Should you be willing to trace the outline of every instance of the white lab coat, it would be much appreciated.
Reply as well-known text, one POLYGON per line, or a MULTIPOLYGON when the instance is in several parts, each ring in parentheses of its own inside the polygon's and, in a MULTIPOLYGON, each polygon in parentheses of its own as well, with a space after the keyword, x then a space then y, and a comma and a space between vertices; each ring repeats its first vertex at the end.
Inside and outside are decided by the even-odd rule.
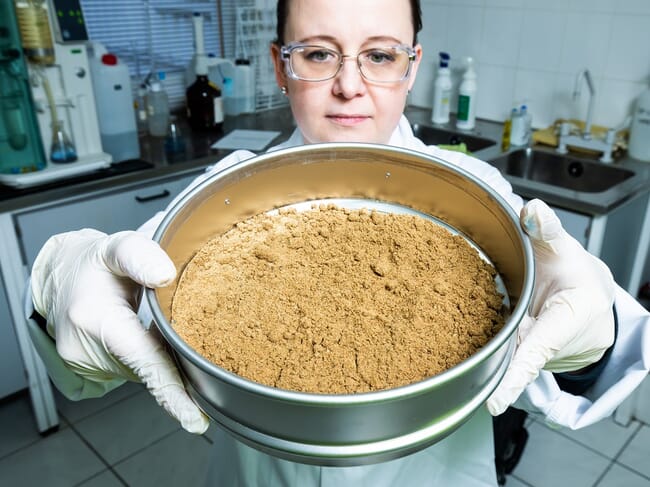
MULTIPOLYGON (((231 487, 284 486, 308 487, 315 486, 373 486, 496 486, 496 478, 491 417, 485 408, 481 408, 465 425, 441 442, 406 457, 374 465, 355 467, 320 467, 295 463, 273 457, 244 445, 217 427, 208 485, 231 487)), ((551 373, 542 371, 538 379, 525 390, 516 406, 543 417, 547 422, 574 429, 587 426, 611 414, 647 375, 650 368, 650 314, 622 289, 617 288, 615 302, 619 320, 619 332, 613 352, 607 366, 587 396, 576 396, 560 391, 551 373)), ((407 119, 403 116, 388 145, 416 150, 437 156, 468 171, 488 184, 501 194, 518 213, 523 203, 497 169, 482 161, 464 154, 427 146, 414 136, 407 119)), ((34 341, 48 368, 60 372, 62 365, 51 340, 45 340, 40 328, 31 326, 30 332, 38 336, 34 341)), ((236 151, 211 167, 191 184, 175 201, 196 184, 220 170, 255 155, 247 151, 236 151)), ((79 389, 78 379, 63 380, 60 373, 54 383, 70 398, 88 397, 86 390, 79 389)), ((304 144, 301 133, 297 129, 288 140, 272 150, 304 144)), ((139 229, 152 234, 165 213, 160 212, 139 229)), ((139 311, 144 323, 150 323, 150 315, 144 307, 139 311)))

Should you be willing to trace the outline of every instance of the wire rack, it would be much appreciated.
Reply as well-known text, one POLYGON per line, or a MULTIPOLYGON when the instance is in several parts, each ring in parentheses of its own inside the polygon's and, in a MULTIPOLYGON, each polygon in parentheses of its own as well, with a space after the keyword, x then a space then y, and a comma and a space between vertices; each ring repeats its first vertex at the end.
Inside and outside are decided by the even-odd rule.
POLYGON ((249 59, 255 71, 256 87, 256 112, 286 105, 287 101, 285 96, 281 94, 275 82, 274 70, 269 51, 270 44, 275 38, 276 27, 275 4, 270 7, 261 5, 236 7, 236 56, 249 59))

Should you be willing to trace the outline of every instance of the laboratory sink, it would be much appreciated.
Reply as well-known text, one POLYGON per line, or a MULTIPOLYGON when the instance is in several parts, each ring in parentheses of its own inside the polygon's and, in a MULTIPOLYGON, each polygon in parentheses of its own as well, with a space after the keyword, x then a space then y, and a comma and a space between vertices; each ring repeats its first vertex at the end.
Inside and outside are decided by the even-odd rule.
POLYGON ((590 193, 599 193, 607 190, 634 176, 634 172, 624 168, 608 165, 598 162, 585 160, 548 151, 524 147, 487 161, 501 171, 506 177, 510 176, 575 191, 590 193))
POLYGON ((451 130, 443 128, 420 124, 412 124, 414 135, 428 145, 458 145, 465 142, 467 150, 471 152, 475 152, 490 147, 494 146, 498 143, 493 140, 474 134, 451 130))

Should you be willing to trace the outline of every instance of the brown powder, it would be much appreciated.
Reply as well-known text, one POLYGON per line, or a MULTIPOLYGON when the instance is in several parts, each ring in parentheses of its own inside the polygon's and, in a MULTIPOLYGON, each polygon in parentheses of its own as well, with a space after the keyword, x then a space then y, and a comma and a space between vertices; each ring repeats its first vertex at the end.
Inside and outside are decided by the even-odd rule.
POLYGON ((275 215, 259 215, 243 222, 201 248, 183 272, 172 303, 173 326, 182 338, 200 354, 229 371, 257 382, 284 389, 322 393, 356 393, 385 389, 416 382, 452 367, 476 352, 503 326, 502 296, 495 290, 494 271, 462 237, 453 235, 441 226, 417 216, 341 209, 330 206, 299 212, 286 209, 275 215))

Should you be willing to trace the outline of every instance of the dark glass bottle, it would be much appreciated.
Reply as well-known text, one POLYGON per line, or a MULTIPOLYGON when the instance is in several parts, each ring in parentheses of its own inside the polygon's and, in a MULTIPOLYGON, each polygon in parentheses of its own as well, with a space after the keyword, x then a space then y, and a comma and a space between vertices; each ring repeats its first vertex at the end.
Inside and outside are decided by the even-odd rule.
POLYGON ((210 82, 206 74, 198 74, 195 82, 186 89, 186 103, 188 122, 192 130, 221 132, 223 128, 223 122, 224 118, 222 97, 219 88, 210 82))

